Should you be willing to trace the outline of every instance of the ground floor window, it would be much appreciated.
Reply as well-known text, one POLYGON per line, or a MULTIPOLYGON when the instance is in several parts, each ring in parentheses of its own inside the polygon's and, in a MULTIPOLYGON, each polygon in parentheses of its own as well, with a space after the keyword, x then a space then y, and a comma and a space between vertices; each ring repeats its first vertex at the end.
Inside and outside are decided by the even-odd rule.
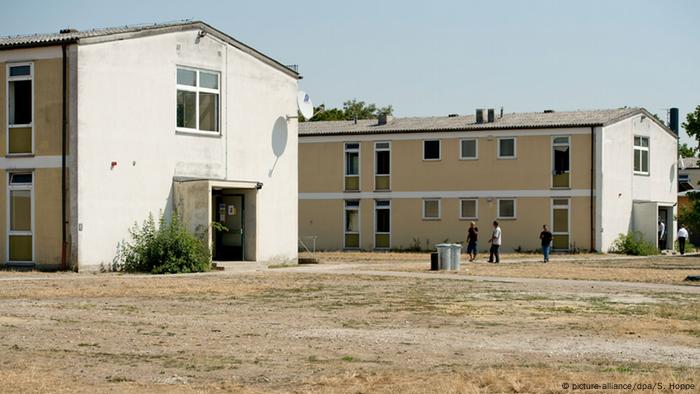
POLYGON ((460 199, 460 214, 459 219, 477 219, 478 217, 477 209, 478 201, 475 199, 460 199))
POLYGON ((516 219, 516 199, 499 199, 497 206, 497 213, 498 219, 516 219))
POLYGON ((359 248, 360 244, 360 221, 359 206, 360 204, 358 200, 349 200, 345 201, 344 236, 344 248, 351 249, 359 248))
POLYGON ((9 217, 8 218, 8 238, 7 242, 8 250, 8 261, 17 262, 33 262, 33 173, 9 173, 8 178, 9 183, 7 196, 9 217))
POLYGON ((390 248, 391 230, 391 206, 389 200, 375 200, 375 249, 386 249, 390 248))
POLYGON ((557 250, 569 250, 570 240, 570 199, 552 199, 552 212, 551 216, 552 220, 551 229, 553 236, 552 245, 552 249, 557 250))
POLYGON ((440 199, 424 199, 423 202, 422 218, 424 219, 433 220, 440 219, 441 215, 440 199))

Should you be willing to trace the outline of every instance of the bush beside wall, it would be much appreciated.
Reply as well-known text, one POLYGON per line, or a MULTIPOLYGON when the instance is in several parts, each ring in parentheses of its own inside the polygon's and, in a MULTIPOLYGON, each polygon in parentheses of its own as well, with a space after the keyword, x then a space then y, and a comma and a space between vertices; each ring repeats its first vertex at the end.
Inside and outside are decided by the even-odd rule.
POLYGON ((631 255, 638 256, 642 256, 655 255, 659 253, 657 246, 644 240, 640 232, 630 232, 626 234, 620 234, 609 250, 610 253, 631 255))

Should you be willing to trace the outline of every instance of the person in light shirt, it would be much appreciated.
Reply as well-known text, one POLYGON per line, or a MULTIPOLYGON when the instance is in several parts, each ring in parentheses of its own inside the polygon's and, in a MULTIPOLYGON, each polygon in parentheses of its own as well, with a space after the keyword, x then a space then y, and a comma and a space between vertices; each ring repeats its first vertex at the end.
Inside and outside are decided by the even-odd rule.
POLYGON ((677 234, 679 246, 680 254, 684 256, 685 250, 685 244, 689 234, 684 224, 681 224, 681 228, 678 230, 678 234, 677 234))

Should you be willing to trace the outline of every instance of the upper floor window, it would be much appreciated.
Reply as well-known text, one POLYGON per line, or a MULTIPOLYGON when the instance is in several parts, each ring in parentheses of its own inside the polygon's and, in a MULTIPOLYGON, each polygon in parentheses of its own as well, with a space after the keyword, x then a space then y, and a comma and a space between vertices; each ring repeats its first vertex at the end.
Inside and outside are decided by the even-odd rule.
POLYGON ((220 114, 220 73, 180 67, 177 70, 177 131, 192 131, 219 132, 220 114))
POLYGON ((558 136, 552 138, 552 188, 566 188, 570 187, 570 138, 567 136, 558 136))
POLYGON ((359 191, 360 185, 359 179, 360 161, 359 157, 360 153, 360 143, 346 143, 344 146, 344 165, 345 169, 344 180, 344 191, 359 191))
POLYGON ((33 64, 29 63, 11 64, 7 65, 7 92, 8 96, 7 105, 7 152, 9 155, 18 154, 33 154, 33 115, 34 111, 33 88, 33 64))
POLYGON ((512 159, 516 158, 516 139, 513 137, 509 137, 505 138, 498 138, 498 159, 512 159))
POLYGON ((391 142, 375 142, 375 190, 390 190, 390 178, 391 170, 390 166, 391 158, 391 142))
POLYGON ((423 143, 423 160, 440 160, 440 140, 424 140, 423 143))
POLYGON ((460 142, 460 159, 465 160, 474 159, 478 159, 478 148, 476 139, 461 139, 460 142))
POLYGON ((635 136, 634 139, 634 173, 638 174, 649 175, 649 137, 635 136))

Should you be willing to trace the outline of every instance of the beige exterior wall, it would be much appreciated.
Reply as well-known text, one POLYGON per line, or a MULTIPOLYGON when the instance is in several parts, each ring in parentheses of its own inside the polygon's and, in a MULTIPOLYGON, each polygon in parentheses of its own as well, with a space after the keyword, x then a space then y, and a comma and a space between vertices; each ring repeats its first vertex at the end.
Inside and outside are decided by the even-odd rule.
MULTIPOLYGON (((422 249, 433 249, 435 244, 443 242, 464 243, 470 220, 459 218, 459 198, 441 198, 441 218, 437 220, 422 220, 422 198, 398 198, 391 200, 391 249, 408 249, 418 243, 422 249)), ((503 232, 502 252, 512 252, 516 249, 534 250, 540 247, 539 234, 543 224, 551 225, 552 198, 539 197, 516 198, 517 215, 516 219, 498 219, 503 232)), ((325 250, 336 250, 343 249, 344 230, 344 200, 300 200, 300 236, 317 236, 316 249, 325 250)), ((570 198, 569 212, 570 218, 569 232, 571 249, 590 249, 590 199, 586 197, 570 198)), ((480 250, 487 250, 489 246, 487 242, 492 227, 492 223, 496 218, 496 199, 488 199, 480 198, 478 202, 478 219, 474 220, 481 231, 478 245, 480 250)), ((362 199, 360 203, 361 218, 360 249, 367 250, 374 250, 374 199, 362 199)))
MULTIPOLYGON (((10 168, 19 168, 33 171, 33 217, 34 261, 38 267, 59 267, 61 260, 61 168, 56 166, 57 160, 48 160, 47 156, 57 157, 61 155, 62 111, 62 58, 32 59, 32 53, 27 53, 27 59, 22 62, 33 62, 33 74, 34 128, 33 126, 34 154, 29 158, 19 158, 5 157, 5 169, 0 169, 0 265, 8 260, 7 242, 8 232, 7 174, 10 168), (51 168, 32 168, 26 163, 42 163, 41 166, 51 168), (22 161, 23 165, 17 165, 13 161, 22 161)), ((7 152, 6 140, 7 126, 7 84, 6 77, 7 63, 0 62, 0 155, 6 156, 7 152)))
MULTIPOLYGON (((478 160, 460 160, 460 138, 441 139, 441 159, 434 161, 423 161, 423 140, 391 140, 391 191, 470 190, 538 190, 551 188, 552 154, 552 136, 546 135, 516 136, 517 159, 497 159, 497 136, 478 138, 478 160)), ((299 172, 300 176, 300 193, 343 192, 344 158, 344 142, 303 143, 303 137, 300 146, 299 172)), ((590 135, 584 134, 570 135, 571 169, 571 189, 590 189, 590 162, 591 152, 590 135)), ((374 141, 362 141, 360 145, 360 179, 361 191, 368 192, 374 191, 374 141)), ((354 142, 349 136, 347 142, 354 142)))
MULTIPOLYGON (((59 266, 61 259, 61 201, 60 188, 61 178, 60 167, 50 169, 37 169, 33 171, 33 199, 34 209, 33 222, 34 252, 34 262, 42 266, 59 266)), ((7 250, 8 210, 8 193, 7 189, 8 181, 7 175, 8 171, 0 170, 0 219, 0 255, 4 263, 8 258, 7 250)))
MULTIPOLYGON (((61 155, 62 89, 62 80, 61 75, 62 61, 59 57, 55 59, 42 59, 33 61, 34 71, 33 87, 34 91, 34 128, 33 132, 35 156, 48 156, 61 155)), ((7 92, 6 73, 7 63, 0 63, 0 152, 3 156, 7 154, 6 140, 7 126, 7 102, 5 97, 7 92)))

